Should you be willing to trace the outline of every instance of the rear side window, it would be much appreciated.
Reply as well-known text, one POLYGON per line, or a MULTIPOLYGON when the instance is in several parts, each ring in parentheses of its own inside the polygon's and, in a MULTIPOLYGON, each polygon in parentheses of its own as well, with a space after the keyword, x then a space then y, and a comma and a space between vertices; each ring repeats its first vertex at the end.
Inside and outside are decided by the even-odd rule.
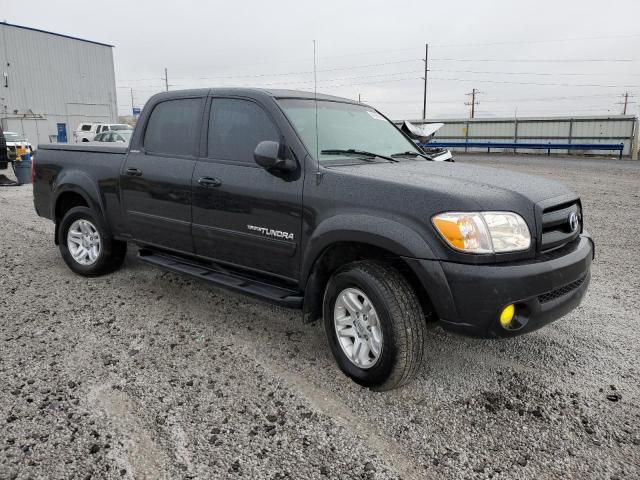
POLYGON ((258 143, 266 140, 279 141, 280 137, 276 127, 263 109, 253 102, 239 99, 213 99, 211 107, 208 134, 208 157, 253 164, 253 153, 258 143))
POLYGON ((181 155, 193 155, 197 136, 202 99, 177 99, 163 102, 157 105, 152 112, 146 128, 144 140, 144 148, 150 152, 181 155))
POLYGON ((84 124, 82 125, 81 126, 81 131, 90 131, 91 129, 91 125, 89 124, 84 124))

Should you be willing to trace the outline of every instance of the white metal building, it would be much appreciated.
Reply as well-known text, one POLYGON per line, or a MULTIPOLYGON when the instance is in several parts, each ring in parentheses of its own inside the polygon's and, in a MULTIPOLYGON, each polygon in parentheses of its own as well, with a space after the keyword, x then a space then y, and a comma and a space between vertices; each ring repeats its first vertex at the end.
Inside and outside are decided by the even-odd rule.
POLYGON ((80 122, 115 122, 117 118, 117 104, 112 46, 105 44, 22 26, 0 22, 0 118, 3 130, 23 133, 33 145, 66 140, 73 142, 72 133, 80 122))
MULTIPOLYGON (((434 142, 504 143, 569 144, 579 145, 600 144, 623 144, 622 154, 626 156, 633 156, 637 155, 638 118, 632 115, 605 116, 543 117, 452 119, 429 119, 427 123, 441 122, 445 124, 434 136, 434 142)), ((487 148, 458 147, 451 150, 457 151, 484 152, 487 148)), ((573 153, 590 154, 603 154, 603 152, 586 148, 582 150, 572 150, 573 153)), ((547 153, 540 150, 530 150, 522 148, 517 151, 523 153, 547 153)), ((553 150, 554 153, 570 153, 566 150, 553 150)), ((412 123, 421 124, 424 120, 411 120, 412 123)))

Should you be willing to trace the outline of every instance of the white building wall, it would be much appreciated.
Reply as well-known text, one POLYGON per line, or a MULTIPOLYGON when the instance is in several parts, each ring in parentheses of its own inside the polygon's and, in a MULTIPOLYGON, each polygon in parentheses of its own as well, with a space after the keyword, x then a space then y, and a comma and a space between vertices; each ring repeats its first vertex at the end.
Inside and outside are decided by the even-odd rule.
POLYGON ((73 142, 72 133, 80 122, 86 121, 101 122, 115 122, 117 118, 116 91, 112 47, 105 45, 21 27, 0 22, 0 116, 4 130, 23 132, 33 144, 55 142, 58 123, 65 123, 68 141, 73 142))
MULTIPOLYGON (((535 143, 568 144, 595 144, 600 143, 624 145, 623 155, 633 155, 634 138, 638 130, 638 119, 631 115, 612 116, 541 117, 513 118, 449 119, 429 119, 427 123, 441 122, 445 124, 434 136, 434 141, 449 142, 535 143)), ((454 151, 486 152, 488 148, 456 147, 454 151)), ((571 150, 576 153, 599 154, 606 154, 606 151, 586 150, 571 150)), ((517 149, 522 153, 547 153, 543 150, 517 149)), ((422 124, 423 120, 409 120, 412 124, 422 124)), ((553 153, 568 153, 567 150, 552 150, 553 153)), ((492 150, 500 151, 499 147, 492 150)))

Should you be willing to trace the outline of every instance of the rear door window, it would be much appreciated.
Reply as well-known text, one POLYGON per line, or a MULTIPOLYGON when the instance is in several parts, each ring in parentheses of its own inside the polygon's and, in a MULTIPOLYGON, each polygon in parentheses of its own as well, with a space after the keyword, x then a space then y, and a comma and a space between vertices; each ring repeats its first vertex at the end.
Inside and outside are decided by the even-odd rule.
POLYGON ((280 136, 277 128, 263 109, 255 103, 249 100, 220 98, 212 99, 208 130, 208 157, 217 159, 234 161, 243 163, 254 164, 253 153, 258 143, 267 140, 279 142, 280 136))
POLYGON ((165 101, 156 105, 151 114, 146 128, 144 140, 144 148, 149 152, 184 156, 194 155, 196 143, 199 132, 199 123, 203 100, 199 98, 185 98, 165 101))

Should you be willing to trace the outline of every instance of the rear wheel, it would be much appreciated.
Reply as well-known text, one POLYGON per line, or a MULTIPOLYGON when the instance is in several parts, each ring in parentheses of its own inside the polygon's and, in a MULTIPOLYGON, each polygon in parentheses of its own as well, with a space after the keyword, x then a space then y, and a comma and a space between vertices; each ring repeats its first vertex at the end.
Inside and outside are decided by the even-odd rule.
POLYGON ((396 268, 380 262, 361 261, 348 264, 333 275, 329 281, 325 293, 323 311, 326 334, 333 353, 341 370, 359 384, 377 390, 389 390, 403 385, 411 380, 419 370, 422 363, 426 324, 423 312, 415 292, 407 280, 396 268))
POLYGON ((65 262, 71 270, 81 275, 88 276, 96 276, 108 273, 120 267, 126 255, 126 242, 118 241, 111 238, 106 229, 100 217, 89 208, 81 206, 73 208, 66 212, 60 223, 58 234, 59 249, 65 262))

